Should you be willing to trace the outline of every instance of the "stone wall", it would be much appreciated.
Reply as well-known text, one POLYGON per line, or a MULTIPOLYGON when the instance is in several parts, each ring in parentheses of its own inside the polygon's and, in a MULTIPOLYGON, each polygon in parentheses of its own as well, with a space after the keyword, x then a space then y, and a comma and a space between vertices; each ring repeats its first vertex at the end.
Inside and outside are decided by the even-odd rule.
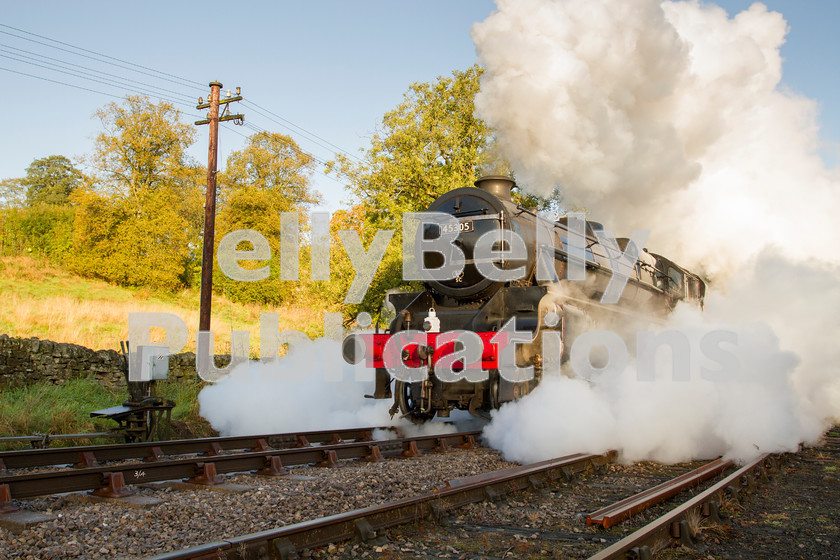
MULTIPOLYGON (((62 385, 69 379, 92 375, 98 377, 106 384, 124 386, 125 382, 122 366, 122 354, 113 350, 101 350, 95 351, 78 345, 41 340, 37 338, 14 338, 2 333, 0 337, 0 386, 15 387, 37 382, 47 382, 62 385)), ((195 378, 195 353, 181 353, 169 357, 169 379, 195 378)))

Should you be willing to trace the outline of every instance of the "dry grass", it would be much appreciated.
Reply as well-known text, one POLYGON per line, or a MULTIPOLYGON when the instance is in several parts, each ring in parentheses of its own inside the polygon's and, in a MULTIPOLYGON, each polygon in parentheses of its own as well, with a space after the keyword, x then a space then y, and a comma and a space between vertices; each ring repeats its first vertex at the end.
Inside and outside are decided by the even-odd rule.
MULTIPOLYGON (((2 257, 0 261, 0 332, 19 337, 31 337, 77 344, 94 349, 119 349, 119 341, 128 338, 128 313, 133 312, 172 312, 186 322, 190 336, 186 350, 194 351, 198 317, 198 294, 191 291, 176 295, 153 294, 146 290, 133 290, 114 286, 101 281, 83 279, 28 257, 2 257)), ((252 358, 259 354, 259 318, 261 312, 278 312, 280 330, 292 329, 301 331, 310 336, 320 336, 323 331, 323 311, 302 305, 271 308, 233 303, 222 296, 213 296, 211 321, 216 355, 230 352, 230 331, 235 330, 249 331, 252 358)), ((154 340, 162 339, 162 331, 157 333, 152 329, 154 340)))
POLYGON ((702 517, 701 510, 697 507, 686 513, 685 518, 691 532, 691 537, 693 538, 701 532, 704 528, 705 519, 702 517))

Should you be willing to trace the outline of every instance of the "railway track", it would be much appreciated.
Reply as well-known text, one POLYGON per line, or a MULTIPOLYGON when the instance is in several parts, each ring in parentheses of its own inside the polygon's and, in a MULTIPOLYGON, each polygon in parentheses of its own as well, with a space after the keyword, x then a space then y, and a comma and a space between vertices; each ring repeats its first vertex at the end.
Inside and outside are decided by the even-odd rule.
POLYGON ((140 443, 97 445, 5 451, 0 452, 0 476, 4 470, 71 465, 90 466, 109 461, 144 460, 156 460, 163 457, 196 454, 217 455, 227 451, 264 448, 276 448, 304 447, 314 444, 333 444, 345 441, 372 441, 377 430, 397 432, 394 427, 368 427, 362 428, 300 432, 249 436, 221 437, 163 441, 140 443))
POLYGON ((207 560, 225 558, 273 557, 283 559, 295 557, 298 551, 357 537, 364 541, 376 539, 380 531, 398 525, 431 517, 440 519, 448 510, 513 492, 549 484, 558 478, 569 479, 573 474, 609 462, 610 457, 585 454, 576 454, 561 458, 451 481, 442 489, 380 505, 369 507, 268 531, 212 543, 177 552, 155 556, 153 560, 207 560))
MULTIPOLYGON (((464 432, 372 441, 372 429, 344 431, 345 436, 359 437, 358 441, 342 442, 338 432, 310 432, 296 437, 298 443, 321 437, 324 441, 339 442, 315 446, 307 445, 292 448, 274 449, 267 445, 264 438, 221 438, 233 449, 240 449, 243 443, 256 444, 253 449, 239 453, 220 453, 221 444, 218 438, 211 442, 172 442, 171 446, 164 445, 170 452, 190 450, 194 453, 204 450, 204 454, 177 459, 163 459, 162 447, 133 444, 119 446, 115 449, 99 449, 99 456, 114 457, 128 455, 133 458, 140 452, 150 452, 145 462, 120 463, 104 466, 86 466, 76 463, 77 468, 0 476, 0 510, 10 511, 15 507, 12 500, 58 493, 88 491, 100 497, 118 498, 128 496, 131 492, 126 485, 183 479, 195 484, 214 485, 221 483, 220 474, 252 471, 258 474, 280 476, 288 473, 285 467, 314 464, 327 467, 338 466, 338 460, 358 459, 368 461, 379 461, 386 457, 402 456, 409 457, 436 449, 442 450, 451 446, 474 447, 481 431, 464 432)), ((28 451, 27 458, 41 457, 41 453, 54 450, 28 451)), ((81 450, 82 457, 94 452, 81 450)), ((49 457, 61 457, 57 452, 49 457)))
POLYGON ((624 560, 628 558, 642 560, 652 560, 654 551, 666 547, 673 539, 686 546, 693 546, 696 533, 692 526, 699 519, 710 518, 716 522, 720 522, 719 512, 724 499, 737 500, 741 495, 754 491, 758 481, 768 481, 768 474, 779 470, 779 457, 763 454, 689 500, 659 517, 647 525, 589 558, 589 560, 624 560))
MULTIPOLYGON (((37 557, 42 560, 73 557, 100 558, 114 556, 133 558, 164 550, 172 550, 196 542, 204 542, 260 529, 266 529, 378 503, 400 496, 417 494, 442 485, 446 480, 507 466, 494 451, 475 445, 477 431, 370 443, 382 443, 384 461, 343 461, 341 452, 335 455, 340 468, 330 469, 308 464, 291 468, 288 476, 254 476, 247 471, 220 476, 227 484, 204 486, 207 490, 193 491, 181 482, 135 485, 135 498, 156 502, 151 505, 129 505, 129 499, 92 498, 80 492, 14 500, 21 510, 0 516, 0 549, 7 558, 37 557), (30 526, 25 518, 12 527, 12 520, 18 514, 37 515, 50 518, 30 526)), ((327 446, 287 450, 295 453, 321 451, 327 446)))
MULTIPOLYGON (((439 521, 450 511, 468 504, 499 499, 508 494, 527 489, 540 489, 551 485, 559 480, 569 481, 575 474, 596 471, 611 461, 611 456, 577 454, 552 460, 453 480, 443 488, 424 494, 276 529, 215 542, 180 551, 154 556, 148 560, 193 560, 263 558, 292 558, 300 551, 356 538, 364 542, 374 541, 385 529, 430 518, 439 521)), ((638 532, 592 557, 592 560, 636 558, 650 558, 650 545, 644 542, 659 542, 662 538, 661 531, 678 536, 677 530, 683 530, 683 540, 687 539, 687 524, 679 515, 689 515, 696 504, 708 516, 716 517, 719 509, 715 497, 722 487, 734 492, 733 487, 762 468, 751 464, 737 471, 662 519, 662 530, 657 523, 651 523, 644 533, 638 532)), ((587 525, 598 523, 607 528, 733 467, 732 462, 718 459, 593 513, 587 516, 587 525)), ((550 537, 556 540, 574 540, 575 536, 556 533, 550 537)), ((770 460, 766 455, 758 461, 762 465, 770 460)))
MULTIPOLYGON (((586 515, 588 524, 593 525, 596 517, 601 517, 600 526, 610 526, 609 530, 584 528, 580 504, 590 500, 596 488, 612 486, 599 481, 605 477, 590 477, 579 486, 587 496, 576 495, 572 486, 564 485, 555 496, 574 505, 552 519, 539 519, 538 514, 546 504, 552 504, 554 491, 544 490, 525 499, 506 499, 500 504, 487 503, 468 507, 441 525, 413 528, 400 534, 391 533, 397 551, 410 552, 406 557, 429 558, 457 548, 459 558, 504 558, 561 557, 593 560, 644 559, 658 558, 671 560, 704 559, 712 556, 747 558, 837 558, 838 533, 836 512, 837 488, 830 484, 840 482, 840 442, 830 436, 825 438, 821 447, 803 449, 799 454, 764 455, 741 467, 715 461, 586 515), (673 496, 682 488, 705 484, 692 495, 656 507, 653 503, 673 496), (614 528, 607 512, 620 512, 618 522, 649 507, 655 508, 614 528), (803 479, 791 485, 791 494, 779 489, 792 477, 803 479), (753 502, 760 499, 768 509, 748 512, 753 502), (704 481, 712 470, 717 479, 704 481), (755 531, 760 525, 766 533, 755 531), (787 530, 789 522, 796 524, 787 530), (740 537, 727 541, 733 535, 740 537)), ((614 473, 617 479, 625 467, 616 465, 614 473)))
POLYGON ((98 432, 96 433, 60 434, 38 433, 26 436, 6 436, 0 437, 0 446, 6 447, 18 444, 28 444, 29 447, 38 449, 50 447, 52 443, 56 442, 79 441, 89 441, 97 439, 120 439, 125 436, 112 432, 98 432))
MULTIPOLYGON (((421 452, 448 445, 455 453, 425 455, 422 460, 372 463, 351 460, 346 469, 293 469, 302 476, 261 478, 264 482, 244 496, 265 516, 244 526, 264 529, 256 532, 223 530, 215 531, 215 538, 202 538, 190 528, 190 540, 208 544, 150 557, 160 560, 183 558, 290 558, 308 548, 305 557, 356 558, 389 551, 393 557, 437 558, 446 555, 463 558, 564 557, 597 560, 613 558, 648 558, 671 543, 691 544, 700 525, 714 533, 720 517, 768 476, 781 471, 770 455, 740 469, 721 461, 673 466, 611 464, 607 456, 575 455, 537 464, 445 479, 449 483, 426 486, 433 491, 419 491, 410 482, 417 472, 443 470, 495 453, 486 449, 458 450, 458 441, 436 441, 403 445, 382 456, 403 456, 402 451, 416 447, 421 452), (345 496, 326 517, 295 513, 303 504, 331 500, 337 494, 345 496), (265 511, 258 504, 265 504, 264 487, 289 488, 282 506, 265 511), (657 501, 702 484, 689 498, 676 498, 681 504, 654 505, 657 501), (353 489, 380 485, 368 494, 393 500, 353 500, 353 489), (558 518, 543 514, 546 504, 567 508, 558 518), (598 516, 606 503, 614 513, 598 516), (323 497, 309 495, 323 489, 323 497), (622 521, 624 514, 638 516, 622 521)), ((823 465, 837 455, 836 441, 829 438, 824 449, 801 459, 803 465, 823 465)), ((169 510, 158 509, 152 520, 161 520, 190 492, 165 495, 173 502, 169 510)), ((129 557, 154 554, 164 543, 153 546, 133 546, 129 557)), ((684 547, 666 558, 703 558, 684 547)), ((213 495, 218 492, 200 492, 193 500, 221 504, 213 495)), ((119 514, 122 520, 135 514, 119 514)))
POLYGON ((732 460, 716 459, 690 472, 676 477, 668 481, 648 489, 589 514, 586 519, 587 525, 600 525, 605 529, 613 526, 649 508, 675 496, 687 489, 693 487, 733 466, 732 460))
MULTIPOLYGON (((383 529, 396 525, 429 518, 440 520, 451 510, 466 504, 498 499, 507 494, 521 490, 542 488, 557 480, 569 480, 574 473, 585 472, 587 468, 606 464, 610 458, 588 455, 575 455, 541 463, 452 481, 443 489, 432 493, 271 531, 248 535, 178 552, 156 556, 153 560, 268 557, 289 558, 302 548, 310 548, 353 538, 368 541, 377 537, 383 529)), ((736 470, 731 461, 715 460, 591 514, 587 518, 587 524, 593 524, 596 518, 606 528, 664 501, 725 471, 734 471, 718 482, 621 540, 614 538, 595 538, 594 542, 613 542, 605 549, 590 556, 588 560, 651 559, 654 552, 673 541, 689 546, 694 544, 694 524, 703 518, 718 522, 722 500, 732 501, 754 491, 757 484, 767 480, 767 475, 778 471, 778 458, 764 455, 752 462, 736 470)), ((547 536, 554 541, 573 541, 581 538, 571 533, 555 532, 547 536)), ((507 532, 524 540, 531 531, 508 531, 507 532)))

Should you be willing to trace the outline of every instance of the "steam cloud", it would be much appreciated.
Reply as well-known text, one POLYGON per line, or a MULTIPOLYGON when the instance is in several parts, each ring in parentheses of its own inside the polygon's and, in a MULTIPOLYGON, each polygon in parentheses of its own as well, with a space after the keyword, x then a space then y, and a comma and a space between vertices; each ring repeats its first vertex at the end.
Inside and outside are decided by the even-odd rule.
POLYGON ((783 16, 758 3, 731 19, 720 7, 692 2, 577 0, 497 0, 498 10, 472 30, 478 53, 486 69, 476 103, 478 113, 493 129, 523 188, 545 195, 559 184, 568 202, 585 206, 597 220, 624 236, 634 229, 652 229, 649 246, 713 280, 704 313, 680 307, 667 324, 693 339, 715 328, 738 333, 737 356, 741 372, 730 380, 715 383, 701 379, 693 367, 690 382, 675 382, 666 368, 657 368, 656 381, 638 381, 633 365, 620 375, 586 381, 558 376, 545 380, 530 396, 502 408, 485 431, 489 440, 513 460, 532 461, 579 451, 620 450, 627 459, 650 458, 671 461, 724 454, 744 460, 760 452, 796 449, 797 442, 816 440, 828 423, 840 419, 840 319, 840 231, 833 222, 840 209, 840 177, 820 160, 816 103, 781 88, 782 60, 779 51, 788 28, 783 16))
POLYGON ((384 425, 388 419, 387 404, 383 401, 365 401, 361 385, 354 382, 352 367, 341 361, 340 346, 335 342, 323 339, 304 344, 277 361, 267 364, 257 363, 245 364, 219 382, 204 388, 198 396, 202 414, 216 430, 225 435, 242 435, 384 425), (341 372, 339 379, 325 379, 325 372, 341 372))
POLYGON ((203 388, 198 397, 201 413, 222 435, 246 435, 378 426, 399 426, 409 435, 448 433, 456 431, 455 426, 441 422, 433 422, 423 426, 416 426, 398 417, 391 420, 388 412, 392 401, 364 399, 365 391, 370 391, 373 385, 372 369, 358 376, 355 368, 342 360, 340 343, 327 339, 319 339, 312 341, 303 341, 278 360, 269 363, 253 362, 241 366, 218 382, 203 388))

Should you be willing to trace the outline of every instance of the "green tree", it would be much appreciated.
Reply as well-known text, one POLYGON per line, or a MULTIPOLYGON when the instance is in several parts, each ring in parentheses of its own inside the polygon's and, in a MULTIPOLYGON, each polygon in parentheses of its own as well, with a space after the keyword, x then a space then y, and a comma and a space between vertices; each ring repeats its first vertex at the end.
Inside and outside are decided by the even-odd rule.
POLYGON ((254 188, 266 193, 274 200, 273 209, 280 211, 288 211, 303 210, 320 202, 322 197, 311 188, 311 175, 314 169, 314 160, 312 156, 302 151, 291 137, 275 133, 259 132, 249 137, 247 145, 241 150, 233 152, 228 158, 221 180, 224 186, 222 200, 229 194, 245 188, 254 188))
POLYGON ((74 210, 71 206, 40 204, 31 208, 14 208, 0 212, 0 254, 33 254, 47 257, 57 262, 62 262, 68 256, 72 240, 72 228, 74 220, 74 210))
MULTIPOLYGON (((215 286, 236 301, 277 304, 300 296, 306 277, 302 266, 299 282, 280 281, 280 224, 282 212, 304 211, 321 201, 320 194, 311 187, 311 175, 314 169, 314 158, 301 150, 292 138, 277 133, 261 132, 249 137, 247 146, 229 156, 220 179, 219 199, 220 209, 216 226, 216 246, 225 234, 238 229, 252 229, 267 237, 272 253, 271 262, 241 263, 244 268, 270 266, 270 276, 264 280, 253 282, 237 282, 226 278, 218 268, 214 272, 215 286)), ((306 227, 305 214, 299 216, 301 228, 306 227)))
MULTIPOLYGON (((384 115, 380 129, 373 136, 370 147, 360 163, 340 154, 328 167, 349 181, 348 189, 353 195, 354 205, 348 215, 355 216, 366 248, 379 229, 394 229, 395 234, 363 303, 346 309, 350 314, 363 310, 375 312, 383 299, 385 291, 401 283, 401 217, 403 212, 424 211, 435 198, 454 188, 472 186, 491 155, 488 151, 490 132, 484 122, 475 116, 474 98, 479 89, 482 68, 476 65, 464 71, 454 71, 451 76, 439 77, 434 83, 412 83, 399 106, 384 115)), ((354 275, 344 270, 351 265, 342 249, 333 259, 334 278, 327 292, 345 294, 354 275)))
POLYGON ((96 171, 91 189, 78 189, 70 198, 78 209, 74 225, 72 268, 77 272, 126 285, 145 285, 175 290, 189 282, 200 242, 199 235, 202 222, 202 170, 185 153, 195 137, 194 128, 180 121, 180 112, 166 102, 154 104, 147 97, 130 96, 121 104, 111 103, 95 113, 105 130, 96 137, 93 153, 86 159, 96 171))
POLYGON ((439 77, 435 83, 413 83, 397 108, 384 115, 381 130, 374 134, 370 147, 361 163, 355 163, 345 156, 338 156, 332 167, 349 180, 349 189, 359 203, 369 209, 368 218, 372 225, 379 227, 396 225, 402 212, 423 210, 440 195, 455 188, 472 185, 485 158, 484 153, 488 140, 488 129, 484 122, 475 116, 474 98, 478 90, 482 69, 476 65, 464 71, 454 71, 451 77, 439 77))
POLYGON ((5 207, 0 213, 0 252, 7 254, 37 254, 61 263, 68 255, 71 244, 74 210, 69 204, 69 195, 82 184, 83 176, 65 156, 50 156, 34 160, 27 169, 25 178, 0 181, 0 207, 5 207))
POLYGON ((83 176, 66 157, 59 155, 54 155, 34 160, 26 170, 26 175, 21 181, 21 185, 26 188, 26 197, 27 205, 31 207, 40 204, 65 205, 69 203, 69 197, 73 190, 82 184, 83 176))

